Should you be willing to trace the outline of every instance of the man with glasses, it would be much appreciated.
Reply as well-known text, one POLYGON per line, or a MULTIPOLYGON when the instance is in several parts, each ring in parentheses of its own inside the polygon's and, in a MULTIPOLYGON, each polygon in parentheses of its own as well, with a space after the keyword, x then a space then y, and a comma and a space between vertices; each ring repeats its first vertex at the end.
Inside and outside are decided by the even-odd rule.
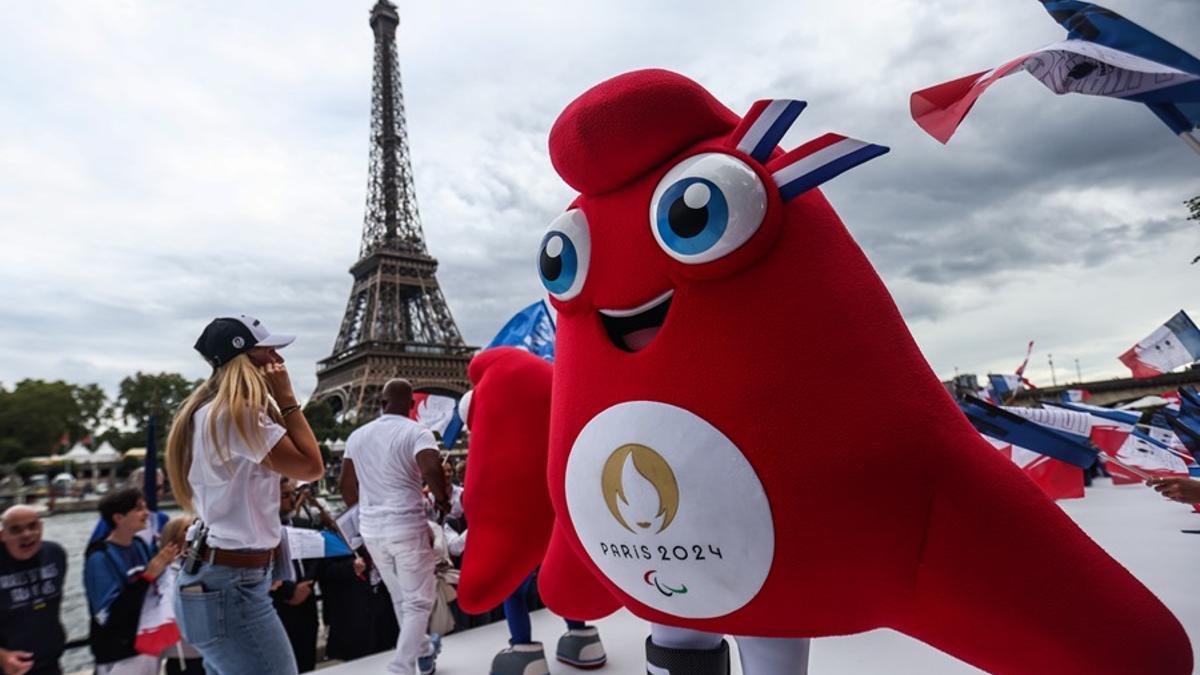
POLYGON ((60 673, 59 660, 65 645, 65 632, 60 620, 60 609, 66 572, 66 555, 63 548, 56 543, 42 541, 42 523, 36 511, 28 506, 17 505, 10 508, 0 515, 0 582, 0 667, 5 675, 56 675, 60 673))

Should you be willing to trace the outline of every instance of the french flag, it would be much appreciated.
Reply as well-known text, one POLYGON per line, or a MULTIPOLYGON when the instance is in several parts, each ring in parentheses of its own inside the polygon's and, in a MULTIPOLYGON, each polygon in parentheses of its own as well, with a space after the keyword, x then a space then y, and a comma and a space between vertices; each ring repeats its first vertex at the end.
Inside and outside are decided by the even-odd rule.
POLYGON ((1086 402, 1091 396, 1087 390, 1081 389, 1069 389, 1061 392, 1060 397, 1061 402, 1068 403, 1079 403, 1086 402))
POLYGON ((988 374, 989 383, 995 400, 1001 402, 1006 402, 1016 393, 1022 390, 1022 379, 1020 375, 1012 374, 988 374))
POLYGON ((768 166, 784 200, 789 200, 861 164, 887 153, 889 148, 833 133, 828 133, 800 146, 771 162, 768 166))
POLYGON ((1014 464, 1051 499, 1071 499, 1084 497, 1084 487, 1083 472, 1080 468, 1045 455, 983 435, 986 440, 1014 464))
POLYGON ((833 133, 827 133, 779 156, 772 158, 780 141, 807 105, 804 101, 789 99, 768 99, 755 102, 729 137, 729 143, 738 150, 752 157, 771 173, 784 201, 789 200, 859 165, 888 152, 887 147, 869 143, 833 133))
POLYGON ((326 530, 318 530, 285 526, 283 530, 286 537, 289 556, 295 560, 352 556, 353 552, 339 534, 326 530))
POLYGON ((1200 60, 1135 23, 1098 5, 1072 0, 1040 0, 1049 14, 1067 30, 1067 39, 1016 58, 999 67, 914 92, 910 99, 911 115, 920 127, 940 142, 946 143, 980 96, 995 82, 1013 73, 1027 72, 1056 94, 1074 93, 1115 98, 1142 103, 1196 152, 1200 152, 1200 141, 1193 132, 1200 124, 1200 60))
POLYGON ((1164 374, 1180 366, 1192 363, 1200 359, 1200 331, 1184 310, 1180 311, 1152 333, 1118 357, 1121 362, 1131 369, 1133 378, 1153 377, 1164 374))
POLYGON ((176 570, 169 568, 159 576, 146 593, 140 612, 134 642, 134 648, 138 653, 157 657, 166 649, 180 641, 181 634, 177 624, 174 609, 176 570))
POLYGON ((1140 431, 1135 429, 1118 449, 1115 457, 1125 465, 1123 473, 1133 474, 1123 480, 1118 481, 1118 472, 1113 472, 1113 464, 1109 465, 1110 474, 1113 474, 1115 484, 1130 482, 1140 482, 1148 476, 1189 476, 1186 463, 1164 445, 1140 431))
POLYGON ((982 434, 1015 446, 1025 448, 1040 454, 1046 455, 1080 468, 1090 467, 1096 461, 1096 450, 1087 443, 1087 438, 1076 432, 1063 431, 977 399, 969 397, 959 403, 960 408, 972 425, 982 434))
POLYGON ((1118 410, 1082 403, 1073 403, 1044 401, 1045 405, 1089 414, 1096 418, 1095 425, 1114 426, 1129 433, 1141 419, 1141 414, 1134 411, 1118 410))
POLYGON ((808 104, 803 101, 788 99, 768 99, 755 102, 731 136, 731 141, 737 149, 753 157, 761 164, 766 164, 783 136, 808 104))
POLYGON ((444 436, 447 427, 453 418, 458 399, 452 397, 426 392, 413 392, 409 417, 423 426, 444 436))

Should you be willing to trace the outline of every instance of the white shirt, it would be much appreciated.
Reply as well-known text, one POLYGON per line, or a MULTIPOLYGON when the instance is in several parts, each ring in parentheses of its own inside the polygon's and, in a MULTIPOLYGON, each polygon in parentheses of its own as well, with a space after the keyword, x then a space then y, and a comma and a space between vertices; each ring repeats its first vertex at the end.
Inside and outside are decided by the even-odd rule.
POLYGON ((222 549, 272 549, 279 545, 281 535, 279 474, 261 465, 273 447, 286 433, 286 429, 269 418, 265 412, 259 412, 248 430, 250 438, 243 439, 230 419, 225 416, 217 420, 216 435, 225 459, 220 456, 207 428, 211 403, 200 407, 193 416, 193 456, 188 478, 194 492, 194 504, 200 517, 209 529, 208 546, 222 549))
POLYGON ((424 449, 437 449, 435 438, 429 429, 401 415, 385 414, 354 431, 346 441, 345 457, 352 461, 358 483, 360 531, 364 538, 392 539, 406 536, 426 528, 425 503, 422 494, 422 475, 415 456, 424 449))

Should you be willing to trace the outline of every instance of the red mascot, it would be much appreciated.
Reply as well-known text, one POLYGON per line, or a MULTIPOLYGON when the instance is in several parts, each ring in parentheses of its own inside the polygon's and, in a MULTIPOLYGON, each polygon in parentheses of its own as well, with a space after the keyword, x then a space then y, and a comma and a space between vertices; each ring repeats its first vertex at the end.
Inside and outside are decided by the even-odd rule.
POLYGON ((1181 625, 1156 597, 1101 549, 970 426, 923 359, 882 282, 816 185, 887 150, 830 133, 786 153, 776 146, 805 104, 796 100, 760 101, 741 119, 692 80, 660 69, 627 73, 597 85, 566 107, 550 134, 550 156, 560 176, 581 194, 542 239, 537 268, 559 314, 555 364, 510 347, 485 351, 472 362, 471 459, 464 501, 472 527, 458 597, 468 611, 495 607, 539 562, 541 597, 555 613, 587 620, 603 617, 622 606, 653 624, 646 648, 649 674, 698 675, 729 672, 726 634, 736 636, 746 675, 805 672, 809 638, 891 627, 991 673, 1190 674, 1192 651, 1181 625), (863 409, 863 390, 893 392, 886 406, 863 409))

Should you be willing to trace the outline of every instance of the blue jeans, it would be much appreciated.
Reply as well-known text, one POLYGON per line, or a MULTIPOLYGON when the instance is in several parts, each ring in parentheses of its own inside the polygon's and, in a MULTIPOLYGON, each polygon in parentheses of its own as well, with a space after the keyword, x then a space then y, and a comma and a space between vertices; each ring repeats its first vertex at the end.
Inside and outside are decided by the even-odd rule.
MULTIPOLYGON (((531 572, 521 584, 503 603, 504 611, 510 634, 510 644, 529 644, 533 642, 530 612, 527 597, 533 588, 537 578, 535 572, 531 572)), ((587 627, 585 622, 568 619, 564 619, 569 630, 579 630, 587 627)))
POLYGON ((178 577, 175 607, 177 622, 184 638, 202 654, 206 672, 210 675, 296 675, 297 666, 287 635, 268 595, 272 577, 269 568, 250 569, 203 563, 197 573, 191 574, 181 571, 178 577), (203 590, 194 589, 198 583, 203 590))

